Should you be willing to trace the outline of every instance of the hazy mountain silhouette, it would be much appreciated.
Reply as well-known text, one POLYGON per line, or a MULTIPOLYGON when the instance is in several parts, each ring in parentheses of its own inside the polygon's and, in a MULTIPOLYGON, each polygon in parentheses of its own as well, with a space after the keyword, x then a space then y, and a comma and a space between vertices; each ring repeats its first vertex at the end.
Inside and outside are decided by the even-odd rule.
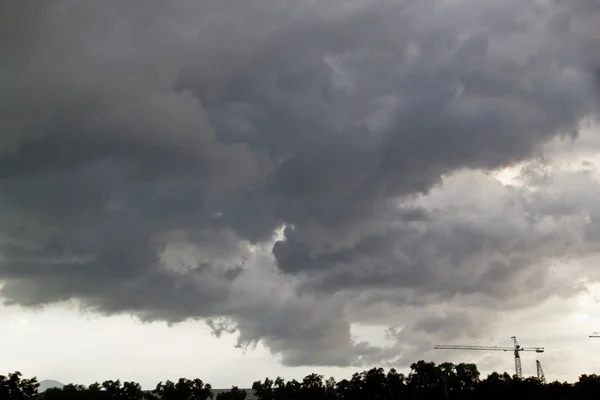
POLYGON ((55 380, 47 379, 49 380, 43 380, 39 382, 38 394, 50 388, 61 388, 65 385, 55 380))

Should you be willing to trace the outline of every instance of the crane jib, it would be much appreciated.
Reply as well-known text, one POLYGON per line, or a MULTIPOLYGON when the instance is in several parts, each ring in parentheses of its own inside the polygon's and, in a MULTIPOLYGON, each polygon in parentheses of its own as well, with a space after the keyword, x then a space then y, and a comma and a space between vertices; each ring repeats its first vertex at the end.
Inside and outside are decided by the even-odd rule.
POLYGON ((522 378, 522 374, 521 361, 519 353, 523 351, 533 351, 537 353, 544 353, 544 347, 522 347, 519 345, 515 336, 511 337, 512 341, 513 339, 514 347, 494 346, 488 346, 466 345, 435 345, 434 349, 463 350, 471 350, 494 351, 510 351, 514 352, 515 365, 516 375, 520 378, 522 378))

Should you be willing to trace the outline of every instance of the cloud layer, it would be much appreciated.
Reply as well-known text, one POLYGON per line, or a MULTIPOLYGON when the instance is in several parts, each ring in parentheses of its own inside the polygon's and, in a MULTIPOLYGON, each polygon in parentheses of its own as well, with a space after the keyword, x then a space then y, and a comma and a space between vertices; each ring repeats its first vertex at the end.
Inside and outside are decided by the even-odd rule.
POLYGON ((317 1, 294 4, 282 1, 80 2, 57 0, 31 8, 12 0, 0 6, 0 43, 5 51, 0 67, 0 294, 9 302, 31 307, 74 299, 100 314, 131 313, 145 320, 207 319, 216 332, 237 332, 241 347, 262 341, 288 365, 348 365, 394 360, 430 346, 430 339, 406 343, 410 331, 425 332, 440 340, 476 337, 494 324, 490 313, 537 304, 554 295, 570 297, 597 277, 581 266, 564 277, 550 267, 560 261, 597 252, 600 184, 590 167, 569 170, 534 158, 558 138, 578 138, 583 121, 596 118, 600 62, 600 10, 594 1, 409 1, 317 1), (386 349, 353 338, 350 327, 355 321, 405 327, 392 333, 397 343, 386 349), (525 162, 518 184, 505 185, 486 173, 525 162))

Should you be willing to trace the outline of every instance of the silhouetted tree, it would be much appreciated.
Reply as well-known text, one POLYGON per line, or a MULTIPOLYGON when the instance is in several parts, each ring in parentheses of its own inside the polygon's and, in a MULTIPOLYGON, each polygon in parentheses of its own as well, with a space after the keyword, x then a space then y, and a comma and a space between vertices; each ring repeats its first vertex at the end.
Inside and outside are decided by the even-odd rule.
POLYGON ((141 387, 138 383, 134 382, 124 382, 122 387, 119 393, 119 400, 142 400, 144 397, 144 393, 141 387))
POLYGON ((408 385, 413 399, 443 400, 448 398, 442 369, 433 362, 418 361, 410 366, 411 370, 408 377, 408 385))
POLYGON ((544 386, 543 391, 543 395, 539 398, 543 398, 549 400, 558 400, 573 399, 573 385, 566 382, 561 382, 556 381, 548 383, 544 386))
POLYGON ((393 368, 388 371, 387 376, 387 384, 389 396, 388 399, 395 400, 404 398, 406 393, 407 393, 406 378, 404 374, 400 374, 393 368))
POLYGON ((600 376, 595 374, 587 375, 585 374, 580 376, 579 381, 574 385, 573 389, 574 399, 600 399, 600 376))
POLYGON ((230 391, 220 393, 216 396, 216 400, 245 400, 247 394, 245 390, 240 390, 237 386, 233 386, 230 391))
POLYGON ((259 381, 255 381, 252 386, 252 389, 256 397, 261 400, 274 400, 273 387, 273 382, 270 378, 265 378, 264 382, 259 381))
POLYGON ((83 385, 68 384, 60 388, 50 388, 43 392, 43 400, 86 400, 91 398, 87 388, 83 385))
POLYGON ((69 384, 59 388, 51 388, 39 395, 39 400, 142 400, 152 398, 144 392, 139 384, 134 382, 124 382, 122 386, 119 380, 115 381, 109 380, 101 384, 95 383, 89 386, 69 384))
POLYGON ((26 400, 33 399, 36 397, 39 384, 36 378, 24 379, 21 378, 21 373, 17 371, 16 372, 10 373, 6 376, 0 374, 0 399, 13 400, 26 400))
POLYGON ((210 384, 204 384, 203 380, 197 379, 191 380, 183 378, 180 378, 176 384, 169 380, 163 384, 161 381, 153 392, 162 400, 204 400, 213 398, 212 388, 210 384))
MULTIPOLYGON (((386 372, 383 368, 374 368, 353 374, 351 378, 337 382, 332 377, 326 380, 319 374, 309 374, 300 381, 292 380, 287 381, 280 377, 253 382, 252 389, 258 400, 494 400, 528 400, 533 399, 556 400, 581 400, 600 399, 600 375, 582 375, 575 384, 557 382, 545 383, 533 377, 521 379, 506 373, 492 373, 482 380, 475 364, 463 363, 455 364, 446 362, 438 365, 432 362, 419 361, 411 365, 410 373, 406 376, 392 369, 386 372)), ((37 396, 38 383, 36 379, 21 379, 21 374, 17 372, 0 377, 0 400, 192 400, 205 400, 213 398, 212 387, 199 379, 191 380, 182 378, 175 382, 168 381, 159 383, 152 394, 143 391, 138 383, 107 380, 101 384, 95 383, 89 386, 69 384, 61 388, 52 388, 37 396)), ((218 395, 216 400, 246 400, 247 392, 234 386, 231 390, 218 395)))
POLYGON ((493 372, 484 380, 478 386, 477 390, 478 398, 486 398, 490 400, 510 398, 513 384, 512 379, 507 373, 501 375, 496 372, 493 372))

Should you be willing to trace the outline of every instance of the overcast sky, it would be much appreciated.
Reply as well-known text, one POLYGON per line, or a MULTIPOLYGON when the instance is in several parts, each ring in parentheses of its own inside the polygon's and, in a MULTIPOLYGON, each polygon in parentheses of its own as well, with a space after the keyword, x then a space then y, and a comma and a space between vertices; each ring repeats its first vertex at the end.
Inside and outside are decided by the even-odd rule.
POLYGON ((509 345, 513 334, 525 345, 546 346, 546 354, 523 353, 523 373, 533 376, 537 355, 549 379, 574 380, 581 373, 600 372, 600 342, 587 337, 600 327, 600 127, 600 6, 596 0, 302 0, 134 0, 22 2, 0 1, 0 223, 1 372, 19 369, 26 375, 88 384, 108 378, 136 380, 148 388, 165 378, 200 377, 217 387, 246 386, 264 376, 298 378, 314 371, 340 378, 373 365, 403 369, 419 359, 477 362, 483 372, 513 370, 512 354, 433 351, 435 343, 509 345))

